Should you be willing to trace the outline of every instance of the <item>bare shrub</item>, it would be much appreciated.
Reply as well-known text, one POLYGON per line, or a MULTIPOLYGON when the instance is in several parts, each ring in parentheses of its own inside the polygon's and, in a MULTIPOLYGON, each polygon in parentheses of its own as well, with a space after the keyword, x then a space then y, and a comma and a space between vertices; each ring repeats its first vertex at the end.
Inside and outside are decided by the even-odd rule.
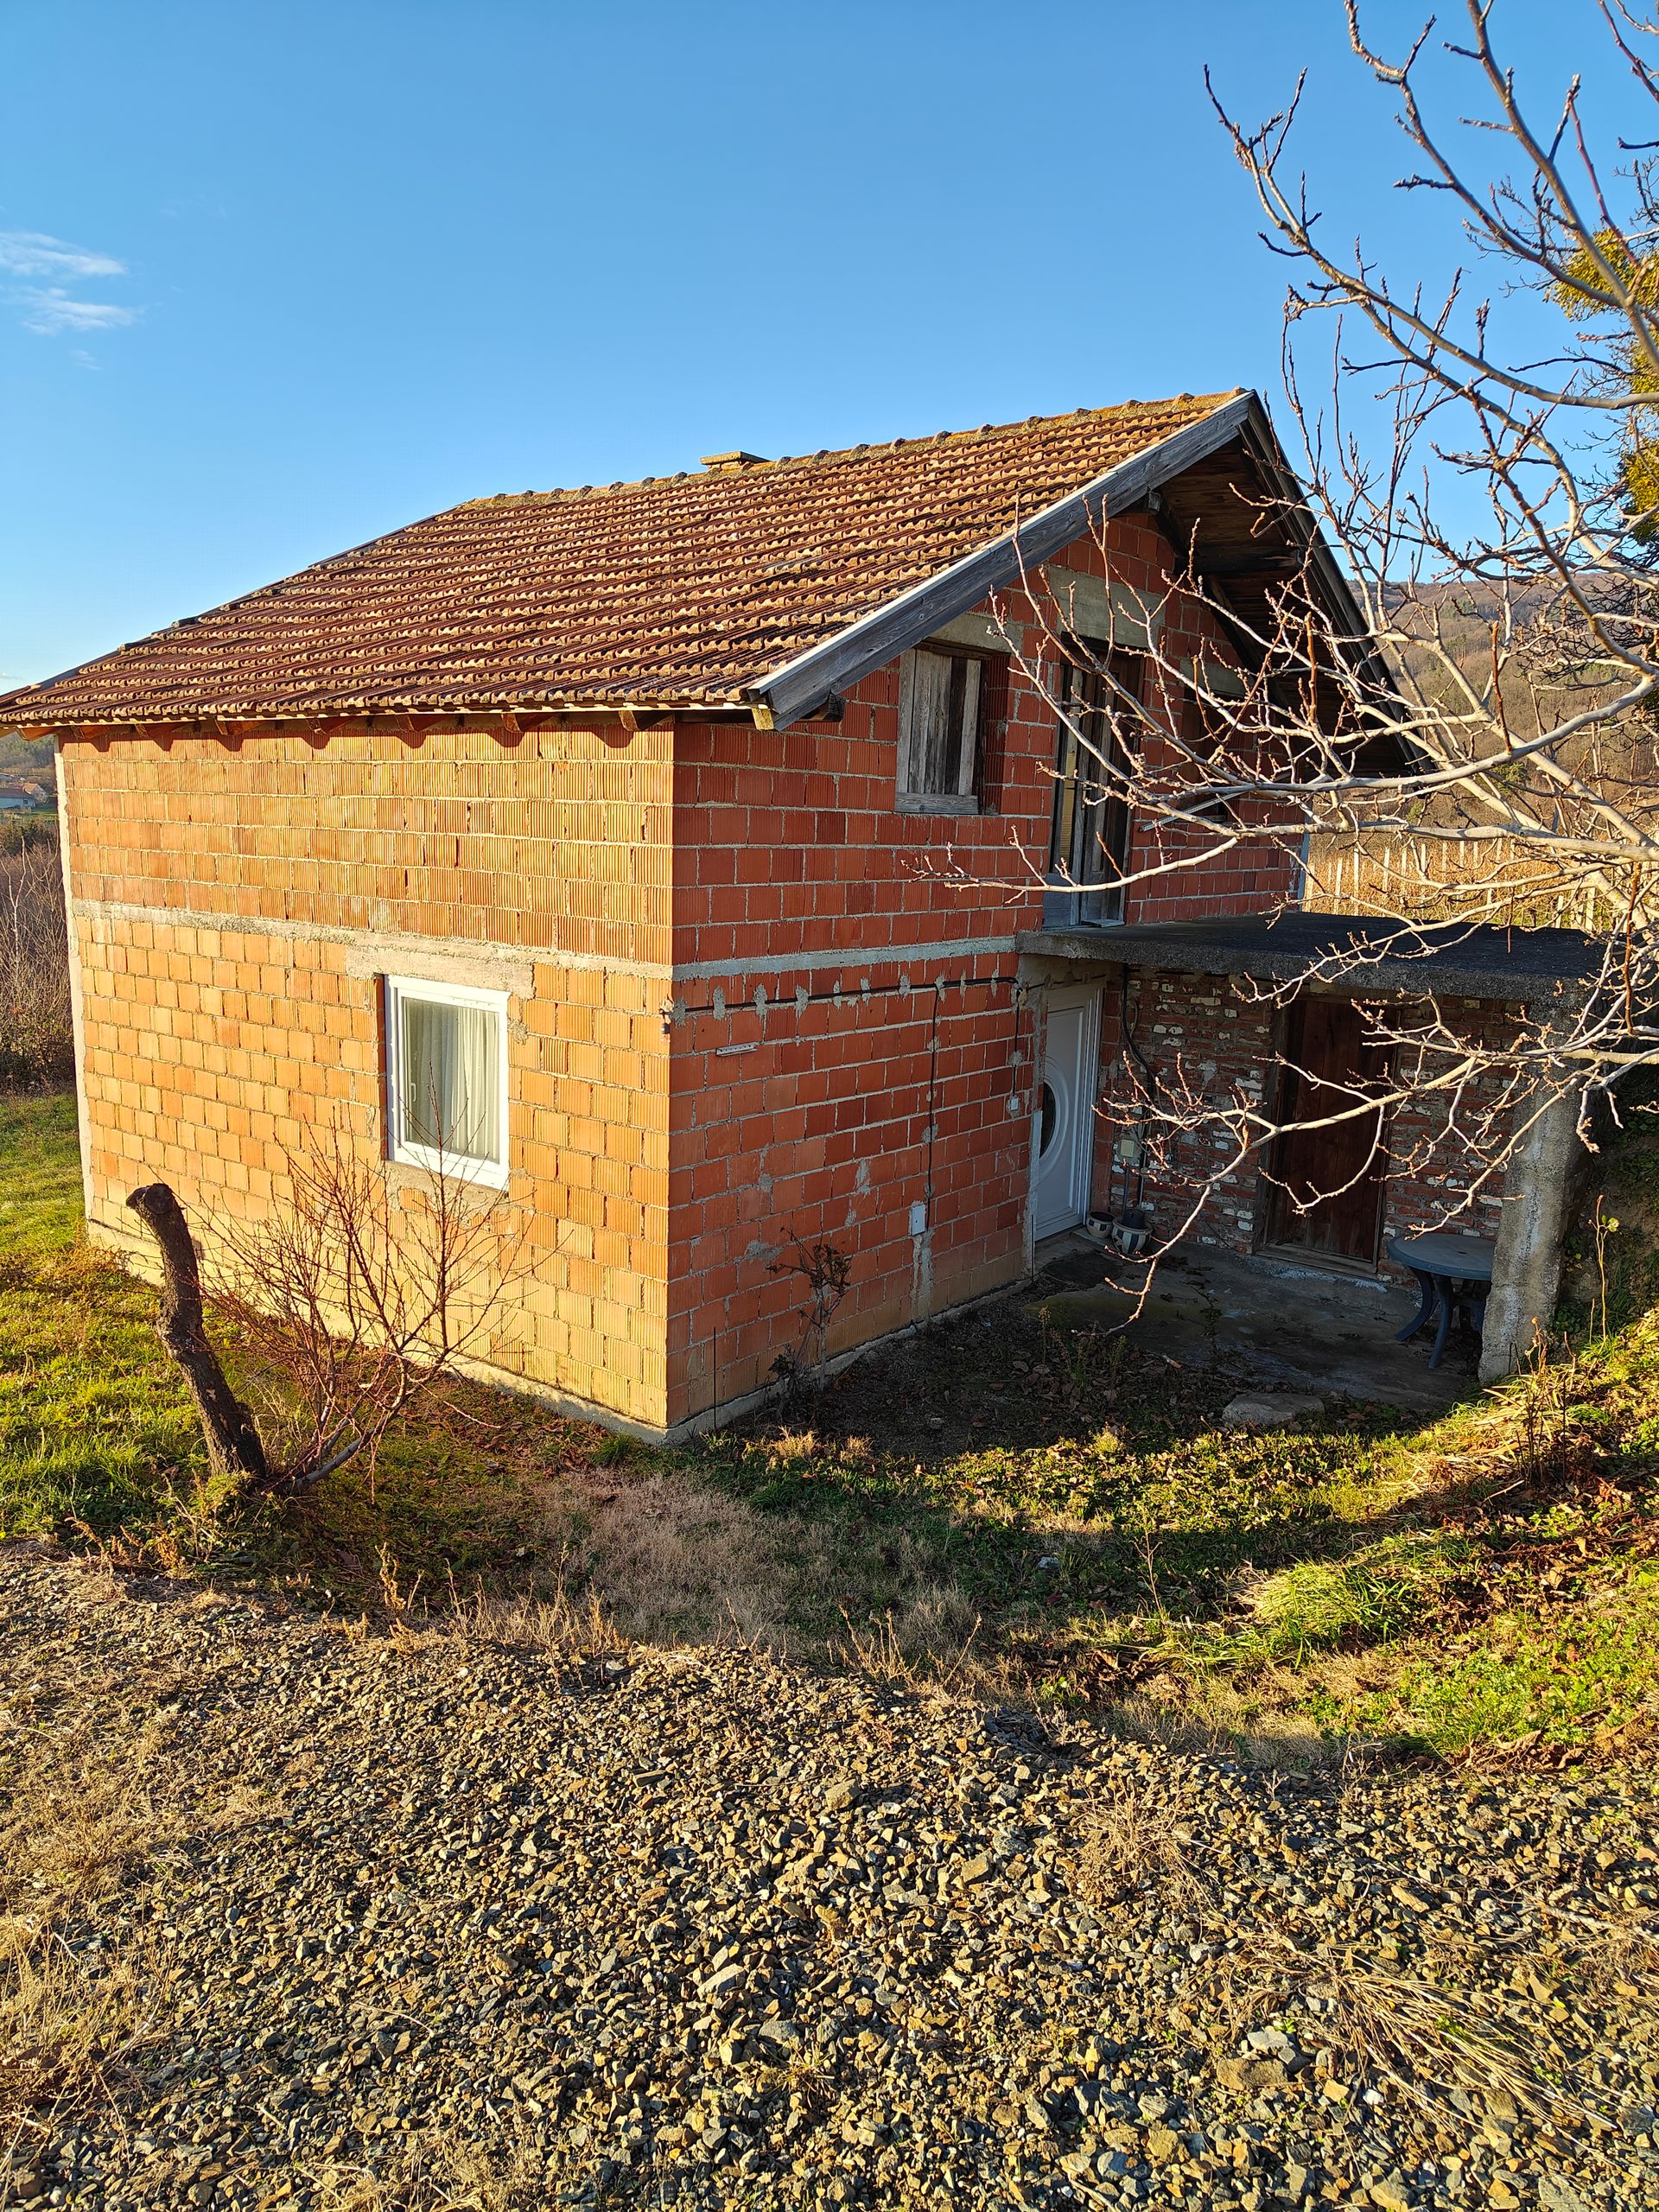
POLYGON ((69 957, 60 858, 54 830, 48 834, 10 836, 0 853, 0 1089, 47 1089, 72 1082, 74 1071, 69 957))
POLYGON ((194 1393, 214 1465, 233 1480, 273 1495, 298 1496, 362 1453, 372 1459, 390 1427, 465 1360, 499 1351, 500 1300, 518 1270, 524 1232, 506 1207, 505 1194, 439 1168, 415 1189, 397 1185, 335 1125, 314 1134, 306 1149, 285 1155, 287 1199, 253 1223, 226 1217, 214 1221, 213 1288, 217 1306, 247 1351, 263 1399, 257 1417, 234 1395, 206 1332, 200 1255, 177 1199, 164 1184, 134 1191, 127 1202, 150 1229, 162 1252, 165 1279, 158 1331, 194 1393))
POLYGON ((780 1353, 773 1364, 773 1373, 786 1382, 799 1382, 810 1375, 822 1381, 830 1322, 850 1287, 852 1267, 850 1256, 825 1239, 809 1244, 797 1239, 791 1255, 772 1262, 772 1274, 800 1275, 805 1287, 801 1337, 795 1349, 780 1353))

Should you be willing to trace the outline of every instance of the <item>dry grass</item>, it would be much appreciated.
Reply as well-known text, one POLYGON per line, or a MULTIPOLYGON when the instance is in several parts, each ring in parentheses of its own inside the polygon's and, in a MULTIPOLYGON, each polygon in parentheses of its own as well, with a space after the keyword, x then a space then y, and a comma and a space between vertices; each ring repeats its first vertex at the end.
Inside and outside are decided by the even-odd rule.
MULTIPOLYGON (((842 1595, 871 1584, 870 1538, 836 1521, 817 1525, 771 1516, 675 1468, 645 1461, 585 1470, 541 1484, 536 1567, 522 1588, 475 1586, 471 1594, 424 1586, 382 1548, 378 1576, 381 1613, 404 1639, 470 1635, 569 1660, 646 1645, 673 1649, 727 1644, 853 1669, 887 1684, 1003 1697, 1021 1687, 1007 1661, 976 1651, 977 1615, 957 1586, 941 1579, 925 1547, 902 1529, 884 1531, 873 1572, 895 1600, 864 1627, 843 1610, 842 1595)), ((810 1437, 790 1440, 803 1459, 813 1447, 810 1437)))
MULTIPOLYGON (((548 1511, 562 1545, 564 1582, 591 1592, 616 1634, 628 1642, 673 1645, 734 1641, 774 1654, 830 1660, 845 1657, 842 1597, 878 1581, 892 1596, 884 1629, 869 1641, 936 1677, 942 1669, 955 1678, 975 1626, 975 1613, 953 1585, 943 1580, 925 1546, 901 1529, 883 1532, 876 1560, 866 1557, 872 1539, 838 1521, 811 1522, 769 1514, 676 1469, 648 1466, 607 1479, 603 1470, 573 1478, 548 1494, 548 1511)), ((796 1459, 805 1458, 810 1439, 793 1439, 796 1459)))
POLYGON ((1458 2119, 1449 2097, 1454 2090, 1484 2103, 1504 2095, 1537 2124, 1583 2120, 1583 2107, 1546 2073, 1541 2053, 1498 1993, 1471 1987, 1452 1958, 1426 1961, 1429 1972, 1409 1975, 1351 1955, 1331 1956, 1301 1952, 1287 1936, 1268 1932, 1217 1962, 1226 1980, 1216 1991, 1216 2023, 1223 2037, 1232 2037, 1247 2025, 1293 2010, 1306 2018, 1302 2039, 1320 2041, 1332 2054, 1333 2076, 1350 2084, 1374 2078, 1429 2110, 1458 2119))
MULTIPOLYGON (((182 1687, 174 1673, 139 1669, 112 1677, 92 1672, 48 1694, 22 1654, 15 1656, 0 1719, 0 2141, 18 2141, 132 2085, 137 2054, 164 2038, 178 1963, 160 1942, 124 1936, 118 1946, 99 1927, 100 1910, 120 1894, 132 1895, 155 1859, 191 1834, 226 1833, 277 1809, 269 1791, 245 1783, 206 1802, 188 1766, 174 1753, 156 1708, 182 1687)), ((107 1565, 81 1569, 75 1598, 89 1606, 127 1602, 107 1565)), ((215 1607, 225 1601, 207 1592, 187 1604, 215 1607)))
POLYGON ((451 2134, 431 2132, 393 2143, 379 2167, 334 2168, 316 2177, 320 2212, 533 2212, 547 2202, 550 2177, 527 2143, 515 2141, 488 2147, 461 2141, 451 2134))
POLYGON ((54 835, 0 853, 0 1087, 43 1088, 73 1079, 73 1053, 68 951, 60 863, 54 835))
POLYGON ((1616 1907, 1593 1916, 1545 1903, 1543 1910, 1560 1929, 1559 1944, 1563 1963, 1575 1986, 1593 2001, 1605 2005, 1618 1998, 1627 2013, 1636 2006, 1649 2028, 1659 2027, 1659 1928, 1650 1910, 1636 1906, 1616 1907))
POLYGON ((85 1722, 67 1735, 20 1744, 10 1758, 9 1804, 0 1818, 0 1958, 16 1948, 21 1930, 43 1931, 116 1887, 127 1866, 168 1837, 166 1821, 151 1795, 149 1784, 162 1738, 154 1723, 134 1732, 98 1731, 85 1722))
POLYGON ((154 2037, 173 1976, 160 1953, 113 1953, 103 1945, 79 1948, 70 1939, 89 1914, 172 1831, 151 1790, 161 1738, 155 1726, 122 1728, 118 1711, 95 1716, 90 1707, 52 1734, 16 1728, 0 1767, 0 2130, 11 2136, 29 2124, 110 2096, 130 2077, 132 2056, 154 2037))
POLYGON ((52 1931, 0 1960, 0 2138, 14 2142, 92 2105, 111 2101, 136 2080, 134 2062, 139 2053, 160 2040, 175 1971, 159 1952, 82 1957, 52 1931))
POLYGON ((1173 1906, 1208 1897, 1206 1886, 1190 1860, 1191 1837, 1150 1780, 1114 1782, 1114 1796, 1096 1804, 1080 1849, 1074 1878, 1078 1892, 1096 1909, 1112 1906, 1141 1889, 1157 1888, 1173 1906))
POLYGON ((973 1649, 980 1623, 959 1592, 944 1586, 922 1591, 897 1617, 891 1611, 875 1630, 863 1630, 843 1614, 844 1640, 831 1646, 831 1656, 839 1663, 877 1683, 917 1694, 966 1695, 1001 1699, 1012 1694, 1014 1671, 1003 1658, 981 1659, 973 1649))

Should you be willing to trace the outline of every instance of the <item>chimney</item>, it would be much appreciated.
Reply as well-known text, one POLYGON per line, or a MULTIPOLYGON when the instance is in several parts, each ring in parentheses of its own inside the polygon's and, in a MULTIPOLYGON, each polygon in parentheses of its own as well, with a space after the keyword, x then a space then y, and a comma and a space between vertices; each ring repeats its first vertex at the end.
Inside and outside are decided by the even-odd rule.
POLYGON ((765 464, 767 457, 740 449, 701 456, 701 466, 711 473, 735 473, 749 467, 765 464))

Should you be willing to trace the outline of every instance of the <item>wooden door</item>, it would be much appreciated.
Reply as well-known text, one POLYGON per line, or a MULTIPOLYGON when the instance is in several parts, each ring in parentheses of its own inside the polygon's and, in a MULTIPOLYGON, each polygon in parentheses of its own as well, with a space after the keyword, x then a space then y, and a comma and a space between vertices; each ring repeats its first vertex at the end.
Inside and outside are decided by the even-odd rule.
POLYGON ((1274 1147, 1263 1243, 1370 1266, 1378 1256, 1386 1160, 1380 1107, 1374 1112, 1330 1121, 1374 1093, 1388 1075, 1387 1049, 1365 1043, 1363 1016, 1353 1002, 1308 995, 1294 1003, 1287 1020, 1278 1119, 1285 1125, 1274 1147))

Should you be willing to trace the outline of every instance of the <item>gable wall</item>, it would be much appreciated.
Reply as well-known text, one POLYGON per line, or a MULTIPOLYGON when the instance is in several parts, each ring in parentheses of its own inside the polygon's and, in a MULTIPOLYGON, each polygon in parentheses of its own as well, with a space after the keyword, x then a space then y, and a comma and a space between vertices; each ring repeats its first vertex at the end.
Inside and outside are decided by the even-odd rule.
MULTIPOLYGON (((852 1286, 829 1332, 832 1354, 1015 1281, 1027 1268, 1033 1056, 1040 1048, 1041 1004, 1016 990, 1015 934, 1041 925, 1057 728, 1046 698, 1010 669, 1008 724, 987 812, 973 817, 900 814, 895 806, 899 671, 895 660, 853 688, 842 720, 771 734, 734 725, 682 726, 676 746, 673 911, 676 984, 671 1070, 670 1395, 676 1418, 739 1399, 766 1384, 775 1357, 799 1344, 806 1307, 798 1249, 826 1239, 853 1260, 852 1286)), ((1292 887, 1293 855, 1248 846, 1130 895, 1130 919, 1261 912, 1292 887)), ((1167 587, 1171 549, 1147 519, 1128 518, 1110 526, 1111 575, 1154 597, 1167 587)), ((1172 603, 1163 650, 1231 656, 1218 639, 1172 603)), ((1052 657, 1029 599, 1006 601, 1001 616, 1028 659, 1052 657)), ((1105 579, 1107 563, 1088 542, 1057 565, 1105 579)), ((1062 626, 1061 610, 1045 601, 1051 630, 1062 626)))

